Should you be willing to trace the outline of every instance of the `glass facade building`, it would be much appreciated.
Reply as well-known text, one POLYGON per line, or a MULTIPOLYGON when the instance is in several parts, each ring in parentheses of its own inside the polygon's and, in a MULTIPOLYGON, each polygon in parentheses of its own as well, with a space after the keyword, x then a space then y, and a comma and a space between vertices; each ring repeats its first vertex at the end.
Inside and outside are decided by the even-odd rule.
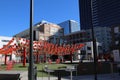
POLYGON ((80 28, 78 22, 77 22, 73 20, 68 20, 66 21, 65 21, 61 23, 57 24, 60 25, 63 29, 64 27, 64 33, 65 35, 76 31, 80 31, 80 28))
MULTIPOLYGON (((111 38, 112 40, 111 35, 111 28, 109 27, 94 27, 94 35, 96 39, 96 41, 102 44, 102 47, 100 47, 104 50, 102 51, 109 51, 110 49, 110 47, 109 47, 111 44, 111 38)), ((88 36, 89 36, 88 40, 91 39, 92 41, 92 34, 91 29, 86 29, 88 30, 85 30, 88 36)))
POLYGON ((83 30, 90 29, 92 25, 91 22, 92 24, 91 19, 91 8, 90 4, 91 2, 90 1, 92 0, 79 0, 79 4, 80 18, 80 26, 81 30, 83 30))
POLYGON ((82 30, 85 29, 83 30, 87 29, 90 29, 92 25, 91 26, 92 22, 91 20, 93 20, 93 26, 95 27, 99 27, 97 26, 102 27, 110 27, 114 25, 119 25, 120 23, 120 7, 119 3, 120 5, 120 0, 83 0, 79 0, 80 17, 81 24, 81 28, 82 30), (91 13, 91 1, 92 1, 92 14, 91 13), (92 16, 91 18, 91 14, 92 16))

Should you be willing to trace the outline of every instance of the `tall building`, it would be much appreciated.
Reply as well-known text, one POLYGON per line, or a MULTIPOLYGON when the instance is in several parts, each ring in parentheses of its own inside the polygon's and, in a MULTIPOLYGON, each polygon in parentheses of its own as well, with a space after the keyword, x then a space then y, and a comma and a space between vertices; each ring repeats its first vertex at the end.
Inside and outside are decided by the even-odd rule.
POLYGON ((77 31, 81 30, 80 29, 78 22, 77 22, 73 20, 69 20, 65 21, 61 23, 57 24, 60 25, 63 29, 64 27, 64 35, 77 31))
POLYGON ((80 18, 80 26, 81 30, 83 30, 90 29, 92 26, 92 22, 91 19, 92 21, 91 14, 91 7, 90 3, 91 5, 91 0, 79 0, 79 4, 80 18))
POLYGON ((120 52, 120 25, 116 26, 112 26, 112 30, 111 28, 112 32, 111 33, 112 35, 112 42, 111 46, 112 50, 119 50, 120 52))
POLYGON ((80 17, 81 24, 81 28, 82 30, 85 29, 90 29, 92 25, 91 26, 92 22, 94 27, 99 27, 97 26, 102 27, 111 27, 113 25, 119 25, 120 23, 120 7, 119 3, 120 5, 120 0, 79 0, 80 17), (92 15, 91 12, 91 2, 92 4, 92 15))
MULTIPOLYGON (((102 48, 104 52, 111 50, 110 49, 110 45, 112 40, 110 39, 112 39, 111 36, 111 28, 107 27, 95 27, 94 30, 94 35, 96 39, 96 41, 102 44, 102 48)), ((89 38, 88 37, 89 41, 91 39, 92 41, 92 36, 91 29, 87 29, 89 30, 86 30, 86 32, 89 38)))

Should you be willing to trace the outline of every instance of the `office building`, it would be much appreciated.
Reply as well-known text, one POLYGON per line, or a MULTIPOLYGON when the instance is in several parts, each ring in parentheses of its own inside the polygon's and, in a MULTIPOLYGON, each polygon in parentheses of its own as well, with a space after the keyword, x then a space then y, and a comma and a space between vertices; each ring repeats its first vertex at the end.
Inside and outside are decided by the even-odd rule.
POLYGON ((84 30, 82 31, 83 30, 79 31, 73 32, 64 36, 64 42, 67 44, 77 44, 87 42, 88 38, 87 40, 87 34, 84 30))
MULTIPOLYGON (((111 35, 111 28, 107 27, 95 27, 94 30, 94 35, 96 39, 96 41, 102 44, 102 48, 104 52, 104 53, 110 51, 110 45, 112 40, 111 35)), ((89 30, 86 30, 86 32, 89 38, 87 39, 92 40, 92 36, 91 29, 87 29, 89 30)))
POLYGON ((110 27, 114 25, 119 25, 120 23, 120 7, 119 3, 120 5, 120 0, 83 0, 79 0, 80 17, 81 25, 81 29, 83 30, 92 28, 91 27, 93 22, 93 26, 96 27, 110 27), (92 1, 92 13, 91 10, 91 1, 92 1))
POLYGON ((112 26, 111 30, 113 31, 111 31, 112 37, 112 44, 115 49, 115 45, 117 50, 117 47, 119 47, 120 43, 120 25, 117 26, 112 26))
POLYGON ((112 26, 112 30, 111 28, 112 32, 111 33, 112 35, 112 40, 111 49, 113 53, 114 57, 114 61, 120 61, 120 25, 116 26, 112 26))
MULTIPOLYGON (((45 21, 42 21, 36 24, 35 25, 33 28, 33 36, 34 34, 33 39, 38 41, 40 40, 43 40, 48 41, 54 43, 62 43, 63 32, 63 28, 62 28, 58 25, 45 21)), ((25 30, 15 35, 16 37, 20 37, 29 39, 29 29, 28 29, 26 30, 25 30)))
MULTIPOLYGON (((76 44, 80 44, 81 43, 86 45, 80 50, 76 51, 76 54, 73 55, 73 59, 75 60, 80 59, 82 59, 83 55, 85 57, 83 59, 89 60, 93 60, 93 45, 91 40, 91 36, 89 35, 87 31, 81 30, 82 31, 78 31, 65 35, 64 37, 66 45, 67 44, 71 44, 69 45, 76 44)), ((101 54, 102 52, 103 54, 102 45, 101 43, 97 41, 96 43, 97 51, 97 55, 101 54)))
POLYGON ((77 31, 81 30, 80 29, 78 22, 77 22, 73 20, 68 20, 66 21, 65 21, 61 23, 57 24, 61 27, 64 28, 64 35, 77 31))
MULTIPOLYGON (((33 26, 33 36, 34 34, 33 39, 35 41, 44 41, 42 42, 47 41, 50 43, 61 45, 63 42, 63 38, 64 32, 63 28, 62 28, 58 25, 45 21, 42 21, 38 23, 33 26)), ((46 62, 48 57, 52 58, 53 61, 57 58, 59 57, 56 55, 51 55, 47 53, 45 54, 46 53, 42 50, 38 52, 42 53, 40 55, 39 53, 40 59, 39 58, 40 62, 43 62, 45 60, 46 62)), ((29 39, 30 35, 29 37, 29 29, 25 30, 15 35, 16 37, 20 37, 24 38, 29 39)), ((37 57, 38 56, 34 55, 35 61, 37 61, 37 57)))
MULTIPOLYGON (((84 57, 83 59, 89 60, 93 60, 94 58, 93 46, 93 42, 91 41, 83 43, 86 45, 81 49, 80 55, 81 59, 84 55, 84 57)), ((97 54, 97 56, 103 53, 102 46, 102 44, 98 42, 96 42, 97 54)))
POLYGON ((81 30, 83 30, 90 29, 92 26, 92 22, 91 19, 92 21, 91 14, 91 8, 90 3, 91 5, 91 0, 79 0, 79 4, 80 18, 80 26, 81 30))

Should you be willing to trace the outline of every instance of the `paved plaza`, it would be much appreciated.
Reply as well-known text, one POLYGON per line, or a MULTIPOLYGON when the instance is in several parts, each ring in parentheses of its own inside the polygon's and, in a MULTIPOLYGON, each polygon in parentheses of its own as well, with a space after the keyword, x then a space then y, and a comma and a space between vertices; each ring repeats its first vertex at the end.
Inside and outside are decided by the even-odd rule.
MULTIPOLYGON (((115 73, 111 74, 101 74, 97 75, 97 79, 100 80, 120 80, 120 75, 118 73, 115 73)), ((28 72, 26 71, 0 71, 0 73, 10 73, 8 74, 20 73, 21 79, 22 80, 28 80, 28 72)), ((94 75, 83 75, 79 76, 74 76, 73 75, 72 80, 94 80, 94 75)), ((37 80, 48 80, 48 77, 37 77, 37 80)), ((62 77, 61 80, 70 80, 70 76, 65 76, 67 77, 62 77)), ((56 77, 50 77, 50 80, 58 80, 58 78, 56 77)))

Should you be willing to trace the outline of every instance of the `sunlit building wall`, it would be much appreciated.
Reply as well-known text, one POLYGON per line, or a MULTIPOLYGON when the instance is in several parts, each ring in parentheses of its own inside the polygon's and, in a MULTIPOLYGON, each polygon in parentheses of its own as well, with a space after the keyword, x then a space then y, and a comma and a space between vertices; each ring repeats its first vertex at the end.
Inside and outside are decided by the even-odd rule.
MULTIPOLYGON (((58 25, 51 23, 47 22, 43 21, 45 22, 41 22, 36 24, 35 25, 33 28, 33 39, 39 41, 39 40, 43 40, 48 41, 54 43, 62 43, 63 40, 62 40, 64 33, 63 34, 64 31, 65 30, 58 25)), ((15 35, 16 37, 20 37, 29 39, 29 29, 28 29, 26 30, 25 30, 15 35)))

